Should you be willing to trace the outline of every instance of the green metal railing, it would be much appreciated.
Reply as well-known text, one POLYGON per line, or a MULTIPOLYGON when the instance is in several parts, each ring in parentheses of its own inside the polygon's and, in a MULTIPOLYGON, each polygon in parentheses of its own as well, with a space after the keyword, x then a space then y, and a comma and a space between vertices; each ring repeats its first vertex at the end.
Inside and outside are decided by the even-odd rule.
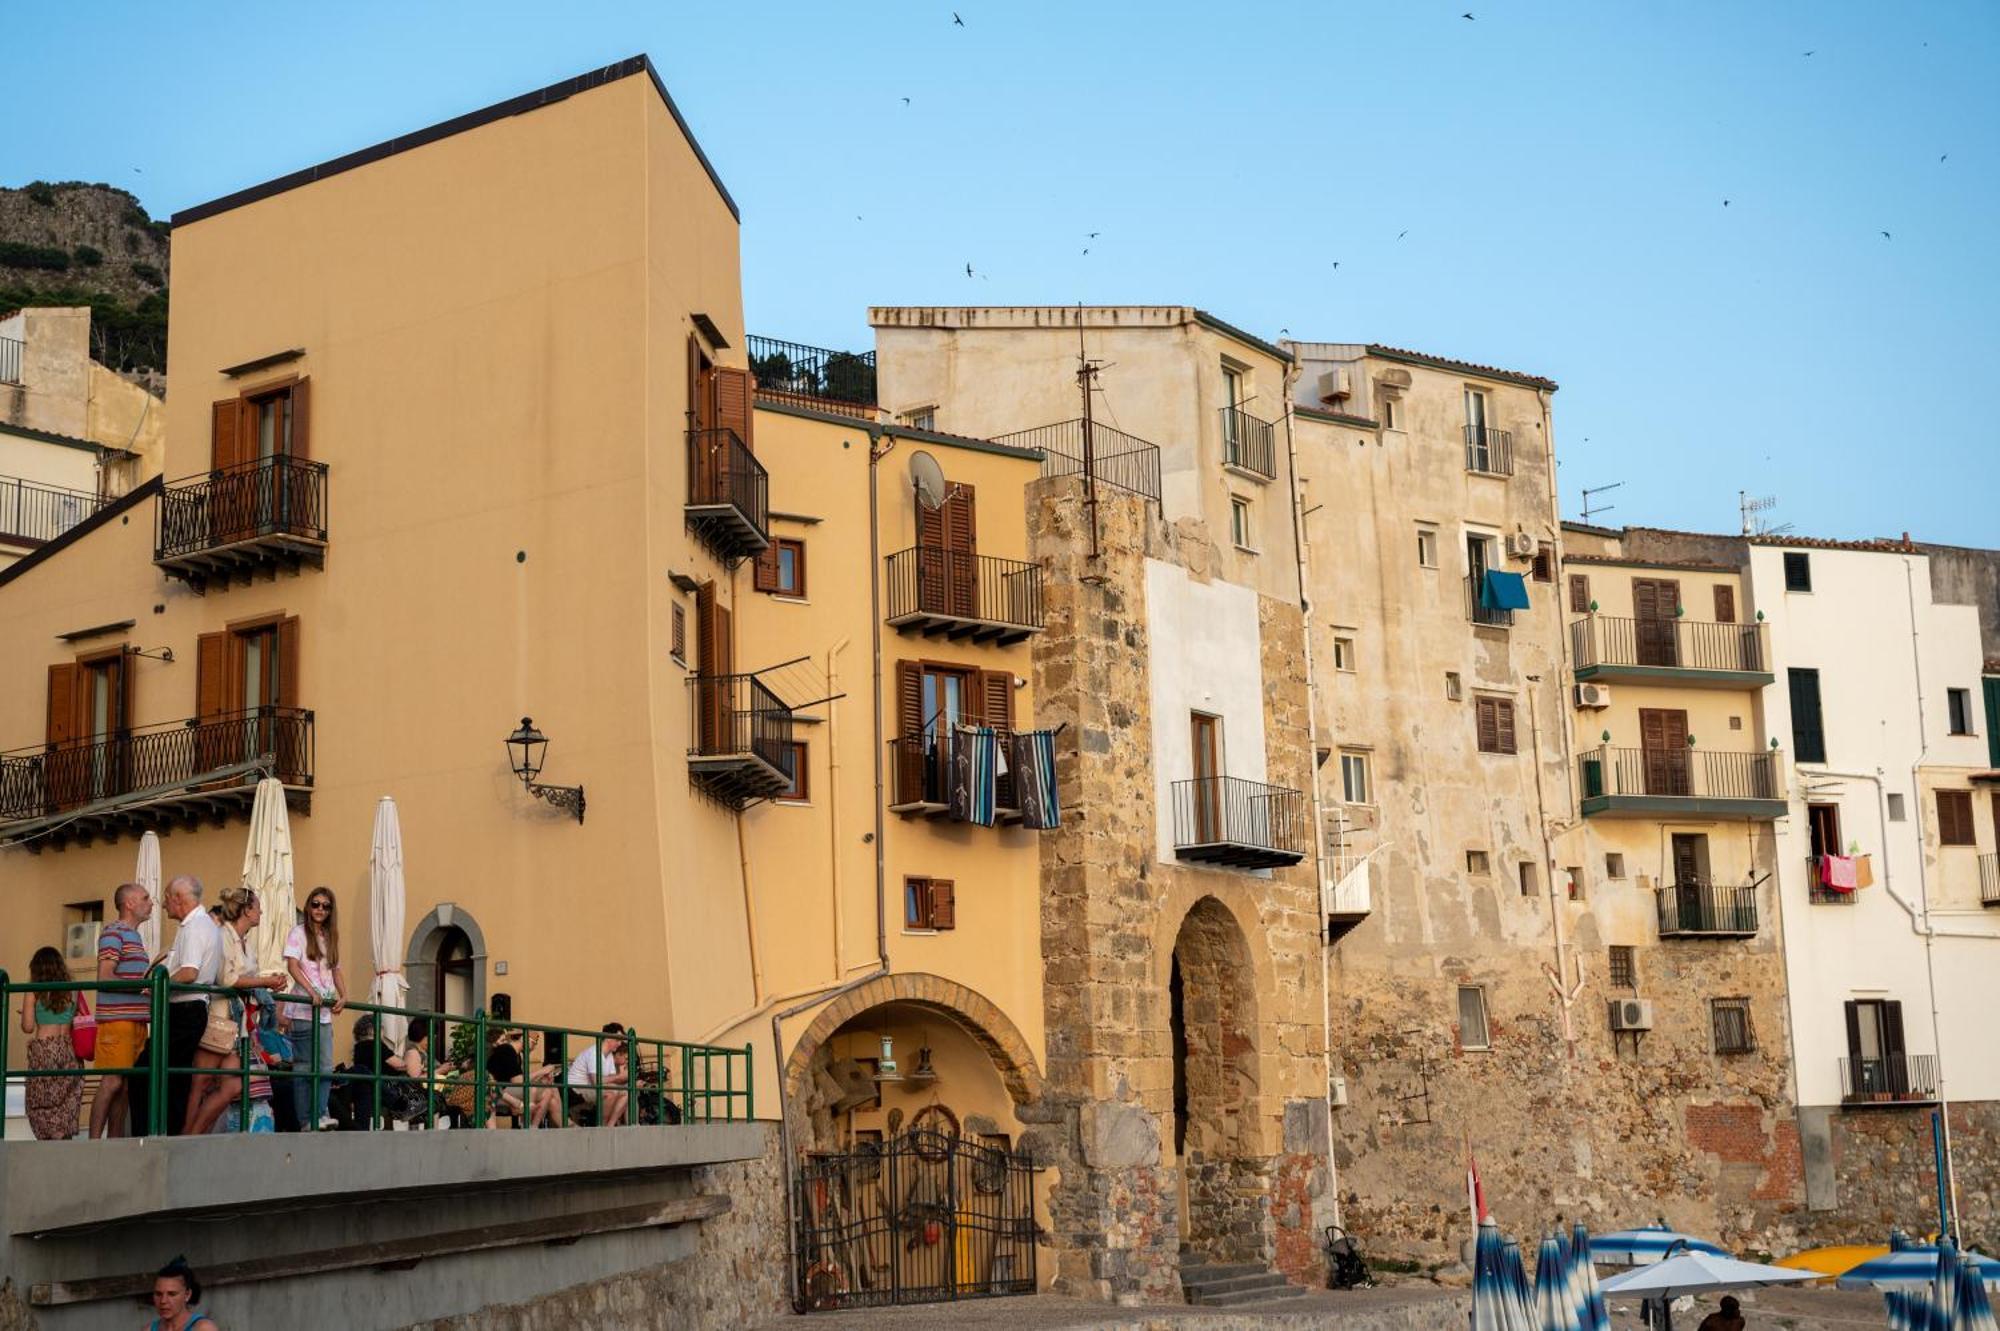
MULTIPOLYGON (((751 1045, 731 1047, 646 1038, 629 1029, 620 1034, 491 1018, 482 1010, 469 1016, 360 1002, 346 1002, 341 1010, 373 1015, 379 1031, 384 1016, 428 1025, 432 1033, 422 1078, 413 1078, 391 1068, 322 1067, 318 1035, 306 1043, 311 1059, 286 1068, 266 1067, 245 1038, 239 1036, 236 1069, 170 1067, 165 1039, 150 1040, 144 1067, 99 1072, 95 1067, 32 1069, 12 1067, 11 1041, 17 1037, 15 1001, 43 994, 146 993, 152 1033, 167 1031, 170 1002, 180 995, 245 997, 249 990, 170 982, 160 970, 143 980, 14 982, 0 969, 0 1067, 6 1082, 122 1075, 146 1077, 146 1121, 151 1135, 166 1135, 169 1078, 203 1076, 238 1080, 239 1131, 248 1131, 252 1113, 251 1082, 269 1077, 274 1095, 300 1078, 366 1089, 366 1128, 382 1131, 395 1119, 432 1128, 451 1107, 452 1093, 469 1087, 472 1113, 459 1112, 471 1128, 486 1128, 495 1117, 513 1117, 515 1128, 528 1128, 537 1091, 556 1092, 555 1123, 571 1126, 571 1091, 626 1094, 626 1123, 650 1126, 686 1122, 747 1121, 754 1117, 751 1045), (503 1083, 488 1074, 486 1062, 494 1031, 539 1035, 546 1049, 558 1038, 564 1047, 549 1079, 537 1082, 525 1048, 522 1077, 503 1083), (595 1065, 602 1066, 606 1044, 616 1042, 625 1049, 623 1084, 571 1083, 569 1062, 586 1043, 596 1051, 595 1065), (450 1028, 472 1027, 470 1067, 440 1072, 440 1062, 449 1065, 450 1028), (421 1112, 384 1113, 385 1087, 422 1089, 421 1112), (516 1091, 521 1110, 499 1116, 500 1091, 516 1091)), ((290 1023, 317 1022, 325 1002, 316 997, 285 992, 271 995, 285 1007, 290 1023)), ((391 1096, 411 1106, 415 1098, 400 1088, 391 1096)), ((321 1131, 316 1121, 300 1123, 300 1131, 321 1131)), ((0 1139, 7 1129, 0 1114, 0 1139)))

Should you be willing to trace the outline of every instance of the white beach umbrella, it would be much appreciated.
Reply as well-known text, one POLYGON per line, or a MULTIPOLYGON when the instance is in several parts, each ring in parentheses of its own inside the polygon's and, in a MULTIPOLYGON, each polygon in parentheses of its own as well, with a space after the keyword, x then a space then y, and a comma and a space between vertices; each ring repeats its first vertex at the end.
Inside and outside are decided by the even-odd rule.
POLYGON ((159 839, 155 832, 148 830, 141 837, 133 881, 146 890, 153 903, 153 909, 138 931, 148 958, 158 958, 162 953, 161 920, 164 913, 164 903, 160 900, 161 884, 161 861, 159 839))
MULTIPOLYGON (((371 940, 375 971, 370 1000, 383 1006, 406 1006, 408 987, 402 972, 401 956, 405 909, 403 856, 398 813, 393 798, 384 795, 377 804, 370 855, 370 904, 371 940)), ((399 1049, 407 1030, 407 1018, 385 1015, 379 1022, 379 1034, 390 1049, 399 1049)))
POLYGON ((257 784, 241 878, 242 885, 257 893, 263 918, 250 937, 259 974, 282 974, 286 970, 283 951, 297 913, 293 881, 293 858, 284 785, 277 778, 265 777, 257 784))
POLYGON ((1703 1252, 1683 1252, 1605 1279, 1600 1287, 1606 1295, 1649 1298, 1668 1304, 1683 1295, 1810 1281, 1824 1278, 1820 1273, 1747 1262, 1703 1252))

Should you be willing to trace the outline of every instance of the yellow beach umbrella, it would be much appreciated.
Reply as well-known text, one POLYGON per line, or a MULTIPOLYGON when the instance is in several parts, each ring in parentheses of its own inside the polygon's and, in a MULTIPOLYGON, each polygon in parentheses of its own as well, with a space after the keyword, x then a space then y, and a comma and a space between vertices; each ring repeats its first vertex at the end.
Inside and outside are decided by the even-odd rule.
POLYGON ((1774 1265, 1813 1272, 1829 1277, 1838 1276, 1865 1262, 1890 1252, 1888 1245, 1839 1245, 1806 1250, 1778 1260, 1774 1265))

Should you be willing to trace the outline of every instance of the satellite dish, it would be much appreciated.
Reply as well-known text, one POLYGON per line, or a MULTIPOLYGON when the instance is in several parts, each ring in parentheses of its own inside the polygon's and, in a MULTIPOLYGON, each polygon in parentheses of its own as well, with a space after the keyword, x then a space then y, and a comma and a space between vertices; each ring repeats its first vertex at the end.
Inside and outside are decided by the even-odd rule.
POLYGON ((912 454, 909 461, 909 473, 919 503, 926 509, 935 510, 943 506, 947 497, 947 486, 942 468, 933 456, 920 450, 912 454))

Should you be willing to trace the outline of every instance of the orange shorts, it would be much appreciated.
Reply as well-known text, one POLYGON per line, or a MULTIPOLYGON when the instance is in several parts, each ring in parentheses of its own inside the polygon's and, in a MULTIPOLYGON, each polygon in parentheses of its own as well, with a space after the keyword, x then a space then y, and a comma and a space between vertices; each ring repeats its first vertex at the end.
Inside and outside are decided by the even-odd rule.
POLYGON ((96 1047, 93 1065, 101 1071, 132 1068, 135 1064, 148 1032, 148 1023, 136 1021, 101 1022, 97 1028, 96 1047))

